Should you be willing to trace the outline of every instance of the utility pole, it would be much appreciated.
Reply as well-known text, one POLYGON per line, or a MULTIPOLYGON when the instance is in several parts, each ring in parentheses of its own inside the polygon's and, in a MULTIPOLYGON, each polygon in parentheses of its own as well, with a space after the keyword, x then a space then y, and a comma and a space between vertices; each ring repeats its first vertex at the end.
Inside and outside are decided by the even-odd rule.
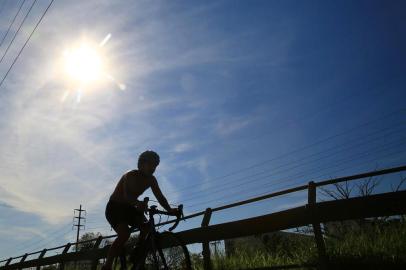
POLYGON ((77 227, 76 245, 76 251, 78 251, 79 234, 80 228, 84 226, 85 225, 81 225, 81 221, 82 219, 85 220, 86 218, 82 216, 82 212, 84 212, 86 211, 82 209, 82 205, 80 203, 80 208, 78 209, 74 209, 74 215, 75 215, 75 211, 79 211, 78 215, 79 216, 74 216, 74 222, 76 218, 77 220, 78 218, 78 224, 75 224, 72 226, 77 227))

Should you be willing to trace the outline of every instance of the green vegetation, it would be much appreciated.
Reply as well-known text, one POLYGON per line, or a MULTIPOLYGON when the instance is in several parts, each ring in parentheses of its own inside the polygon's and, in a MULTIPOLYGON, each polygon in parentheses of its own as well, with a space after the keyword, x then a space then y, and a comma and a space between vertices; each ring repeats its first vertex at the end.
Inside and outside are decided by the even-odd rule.
MULTIPOLYGON (((277 244, 271 241, 264 245, 264 249, 254 249, 248 245, 249 246, 239 246, 227 255, 224 251, 215 252, 211 257, 213 269, 247 269, 252 268, 298 264, 302 265, 304 264, 315 263, 317 260, 317 251, 313 239, 309 237, 288 237, 290 238, 279 239, 277 244)), ((194 269, 203 269, 203 259, 195 253, 191 256, 194 269)))
MULTIPOLYGON (((366 266, 370 269, 402 269, 406 264, 406 222, 385 222, 387 221, 374 224, 369 223, 360 228, 343 233, 340 237, 326 237, 326 242, 327 252, 331 265, 331 269, 345 269, 343 268, 366 266)), ((274 245, 271 243, 267 244, 265 249, 257 250, 250 249, 250 247, 244 248, 240 247, 227 256, 224 252, 218 252, 212 255, 213 269, 217 270, 228 269, 244 269, 274 266, 289 265, 310 265, 315 264, 318 260, 317 251, 313 238, 303 238, 284 240, 274 245)), ((192 257, 194 268, 199 270, 203 269, 203 261, 200 254, 193 254, 192 257)))
POLYGON ((376 223, 366 224, 360 228, 346 232, 339 238, 327 238, 326 241, 327 252, 329 255, 331 261, 339 263, 351 263, 355 262, 360 263, 375 264, 386 264, 393 265, 406 264, 406 223, 401 221, 395 222, 389 222, 385 221, 376 223))
MULTIPOLYGON (((262 267, 273 266, 289 265, 294 264, 304 264, 309 262, 307 261, 314 261, 314 251, 310 248, 306 248, 290 254, 284 253, 284 252, 272 254, 273 253, 267 253, 260 251, 255 252, 251 251, 243 250, 239 250, 233 255, 228 257, 223 254, 215 254, 212 259, 213 259, 213 269, 245 269, 262 267)), ((195 269, 203 269, 198 267, 195 269)))

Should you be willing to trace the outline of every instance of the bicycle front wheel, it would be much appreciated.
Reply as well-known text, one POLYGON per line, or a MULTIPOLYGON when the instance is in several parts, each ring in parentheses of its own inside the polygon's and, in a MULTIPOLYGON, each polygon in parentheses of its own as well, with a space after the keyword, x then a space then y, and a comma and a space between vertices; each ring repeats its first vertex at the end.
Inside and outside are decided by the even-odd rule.
POLYGON ((171 232, 164 232, 157 235, 156 248, 148 253, 146 260, 146 269, 153 269, 178 270, 192 270, 191 265, 189 253, 186 246, 177 235, 171 232))

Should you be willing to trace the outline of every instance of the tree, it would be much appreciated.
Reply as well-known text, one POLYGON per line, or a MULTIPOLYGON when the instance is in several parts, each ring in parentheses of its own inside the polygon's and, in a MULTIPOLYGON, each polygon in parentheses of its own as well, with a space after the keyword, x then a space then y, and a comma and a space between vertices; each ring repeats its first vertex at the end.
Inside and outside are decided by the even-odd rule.
MULTIPOLYGON (((342 183, 338 183, 334 184, 334 189, 321 188, 322 193, 328 197, 335 199, 335 200, 346 199, 350 198, 354 190, 354 187, 358 191, 356 195, 363 197, 372 195, 381 182, 382 178, 377 179, 373 177, 370 177, 356 184, 350 185, 348 181, 342 183)), ((357 230, 364 229, 372 224, 386 224, 389 218, 387 215, 383 217, 378 217, 368 220, 364 218, 356 220, 348 221, 343 221, 331 222, 327 223, 327 227, 326 232, 329 236, 338 237, 342 236, 351 231, 357 230)), ((392 192, 398 192, 406 181, 406 177, 401 177, 399 183, 395 186, 392 185, 392 192)), ((404 216, 401 215, 400 218, 403 222, 404 216)))
MULTIPOLYGON (((99 232, 96 233, 92 232, 87 232, 80 237, 79 242, 87 241, 89 240, 96 239, 100 236, 102 236, 103 235, 99 232)), ((78 251, 82 251, 91 249, 94 247, 95 241, 90 241, 92 242, 80 243, 78 246, 78 251)), ((76 246, 75 244, 74 249, 76 252, 76 246)))
MULTIPOLYGON (((400 191, 403 185, 406 181, 406 176, 400 175, 400 179, 399 183, 395 186, 392 185, 392 191, 395 192, 400 191)), ((406 215, 400 215, 400 219, 403 223, 404 222, 406 221, 406 215)))

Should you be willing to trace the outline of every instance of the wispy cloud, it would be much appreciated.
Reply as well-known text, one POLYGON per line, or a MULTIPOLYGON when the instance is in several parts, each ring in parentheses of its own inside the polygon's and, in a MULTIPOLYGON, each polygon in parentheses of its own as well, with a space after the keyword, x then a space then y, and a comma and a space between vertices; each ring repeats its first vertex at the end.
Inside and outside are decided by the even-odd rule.
POLYGON ((5 228, 0 228, 0 236, 10 238, 10 237, 16 240, 27 240, 32 239, 33 236, 39 237, 43 239, 47 237, 46 234, 35 228, 30 227, 12 226, 14 227, 3 229, 5 228))
MULTIPOLYGON (((86 1, 76 5, 69 2, 62 2, 56 5, 48 15, 6 82, 5 87, 7 93, 2 95, 2 102, 7 113, 0 123, 1 149, 0 196, 3 202, 22 212, 36 213, 49 223, 59 223, 71 217, 71 210, 81 203, 85 203, 88 210, 99 207, 112 190, 121 173, 135 165, 135 155, 130 161, 128 150, 138 148, 150 139, 154 139, 154 145, 162 144, 168 138, 158 136, 158 129, 149 124, 150 118, 145 116, 151 111, 168 107, 180 102, 177 97, 171 97, 152 100, 148 98, 148 89, 143 88, 142 79, 157 71, 196 65, 220 60, 225 46, 223 41, 180 48, 170 43, 171 35, 161 28, 166 24, 164 20, 148 21, 143 24, 133 23, 138 19, 144 19, 151 13, 158 12, 156 7, 129 2, 126 6, 113 4, 108 1, 86 1), (63 45, 71 39, 91 32, 78 30, 88 28, 85 24, 74 29, 70 27, 72 21, 82 21, 84 14, 81 10, 90 10, 86 15, 86 21, 97 27, 90 34, 100 40, 108 33, 112 33, 111 39, 105 46, 111 58, 113 65, 112 75, 123 79, 128 86, 127 91, 104 89, 96 93, 84 93, 81 103, 75 105, 73 100, 63 103, 59 102, 64 92, 64 85, 60 83, 60 74, 56 60, 63 50, 63 45), (132 26, 131 34, 127 32, 128 25, 132 26), (159 53, 162 48, 168 51, 164 54, 159 53), (111 14, 119 12, 122 16, 118 17, 111 14), (157 42, 165 42, 157 47, 157 42), (117 130, 108 130, 113 127, 117 130)), ((172 149, 177 153, 184 153, 192 148, 191 143, 179 143, 172 149)), ((184 17, 174 16, 174 25, 192 19, 187 13, 184 17)), ((162 176, 162 185, 169 190, 175 190, 171 183, 162 176)), ((200 10, 196 9, 192 12, 202 12, 207 8, 200 10)), ((15 53, 11 50, 10 57, 15 53)), ((175 119, 179 123, 183 121, 175 119)))
POLYGON ((0 207, 11 208, 13 208, 11 206, 5 203, 1 202, 0 203, 0 207))
POLYGON ((224 136, 229 135, 248 126, 251 122, 251 120, 249 119, 241 119, 237 118, 231 119, 227 118, 229 119, 223 119, 219 121, 217 125, 216 130, 219 134, 224 136))
POLYGON ((240 131, 248 128, 253 126, 263 120, 264 108, 260 106, 258 106, 251 112, 241 115, 226 115, 222 114, 218 115, 217 119, 215 126, 215 130, 218 135, 223 136, 228 136, 240 131))
POLYGON ((176 153, 180 153, 190 150, 192 147, 193 146, 189 143, 181 143, 176 145, 175 144, 174 150, 176 153))

